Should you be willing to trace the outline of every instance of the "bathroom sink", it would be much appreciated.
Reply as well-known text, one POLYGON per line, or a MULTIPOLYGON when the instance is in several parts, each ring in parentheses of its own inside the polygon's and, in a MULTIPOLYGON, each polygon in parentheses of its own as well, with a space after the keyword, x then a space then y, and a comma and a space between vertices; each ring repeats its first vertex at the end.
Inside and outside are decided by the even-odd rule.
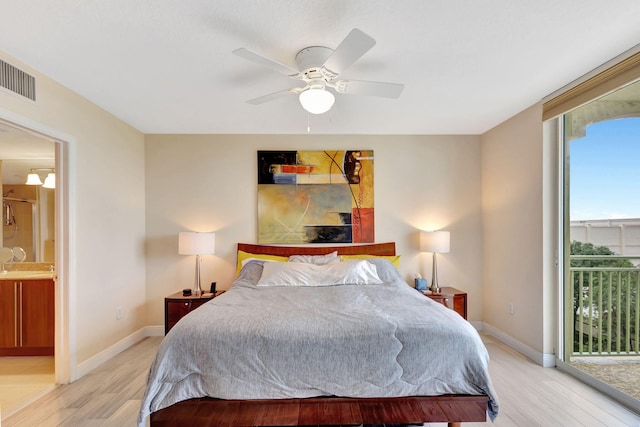
POLYGON ((45 271, 5 271, 7 272, 0 271, 0 280, 25 279, 49 279, 55 277, 55 272, 45 271))

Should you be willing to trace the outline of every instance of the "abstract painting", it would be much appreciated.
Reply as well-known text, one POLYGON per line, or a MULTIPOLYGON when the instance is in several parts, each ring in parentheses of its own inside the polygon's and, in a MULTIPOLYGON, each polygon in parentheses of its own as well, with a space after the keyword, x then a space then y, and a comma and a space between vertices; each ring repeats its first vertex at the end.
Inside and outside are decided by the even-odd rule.
POLYGON ((342 243, 374 243, 373 150, 344 150, 304 151, 258 151, 258 242, 267 244, 342 243))

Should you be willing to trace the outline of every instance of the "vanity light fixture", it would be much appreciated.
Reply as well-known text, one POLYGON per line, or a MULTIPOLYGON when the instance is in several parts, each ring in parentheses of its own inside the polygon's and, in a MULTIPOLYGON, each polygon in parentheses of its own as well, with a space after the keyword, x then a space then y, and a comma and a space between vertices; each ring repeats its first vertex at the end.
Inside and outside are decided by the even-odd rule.
POLYGON ((449 253, 450 249, 450 231, 422 231, 420 235, 420 250, 423 252, 433 252, 432 273, 432 280, 430 289, 433 292, 437 293, 441 290, 438 284, 436 253, 449 253))
POLYGON ((43 184, 43 187, 52 189, 55 188, 55 173, 51 172, 49 172, 43 184))
POLYGON ((40 177, 37 173, 33 172, 33 168, 29 174, 28 174, 27 178, 26 185, 43 185, 43 183, 40 178, 40 177))
POLYGON ((49 188, 51 189, 55 188, 55 169, 49 168, 37 168, 33 169, 30 169, 30 172, 27 177, 26 185, 41 185, 45 188, 49 188), (47 171, 49 172, 43 184, 39 174, 35 171, 47 171))
POLYGON ((201 279, 200 274, 201 255, 210 254, 215 254, 215 233, 209 232, 199 233, 201 232, 179 232, 179 254, 184 255, 196 255, 194 295, 198 297, 202 295, 201 279))

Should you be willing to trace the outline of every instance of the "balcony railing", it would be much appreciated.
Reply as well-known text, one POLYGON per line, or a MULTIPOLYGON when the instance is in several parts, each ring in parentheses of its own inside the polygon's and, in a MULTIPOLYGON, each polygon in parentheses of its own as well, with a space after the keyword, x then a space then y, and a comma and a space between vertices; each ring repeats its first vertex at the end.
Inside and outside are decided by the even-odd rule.
POLYGON ((567 312, 573 314, 573 319, 568 319, 574 326, 573 356, 619 356, 640 355, 640 291, 640 268, 633 266, 631 260, 640 260, 640 257, 612 256, 572 255, 570 271, 570 293, 573 305, 567 312))

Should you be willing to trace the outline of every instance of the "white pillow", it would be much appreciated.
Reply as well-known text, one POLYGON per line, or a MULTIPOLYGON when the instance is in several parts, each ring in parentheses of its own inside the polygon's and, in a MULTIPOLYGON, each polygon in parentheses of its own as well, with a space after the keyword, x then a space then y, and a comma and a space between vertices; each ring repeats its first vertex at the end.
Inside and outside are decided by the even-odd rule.
POLYGON ((340 257, 338 257, 337 250, 333 252, 325 255, 293 255, 289 257, 289 262, 309 263, 318 265, 322 265, 334 262, 340 262, 340 257))
POLYGON ((379 284, 383 283, 378 276, 375 265, 365 260, 354 260, 320 265, 296 262, 288 263, 264 263, 262 275, 256 286, 329 286, 345 284, 379 284))
POLYGON ((355 284, 359 285, 382 284, 383 282, 379 277, 377 271, 376 266, 367 260, 354 260, 350 261, 344 261, 340 262, 336 265, 331 264, 329 267, 343 274, 341 280, 340 284, 355 284))

